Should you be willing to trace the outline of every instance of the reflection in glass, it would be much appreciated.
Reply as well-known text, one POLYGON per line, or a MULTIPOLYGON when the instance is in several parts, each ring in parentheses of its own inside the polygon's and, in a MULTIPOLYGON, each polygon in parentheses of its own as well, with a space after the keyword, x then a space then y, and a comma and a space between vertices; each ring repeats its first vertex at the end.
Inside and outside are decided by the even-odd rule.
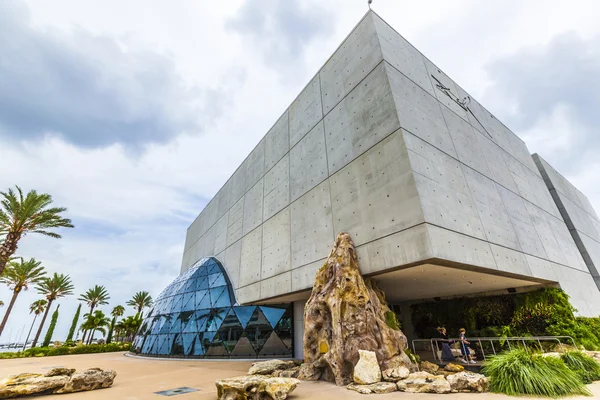
POLYGON ((237 306, 233 289, 225 271, 219 261, 214 258, 206 258, 201 260, 181 275, 164 290, 157 298, 153 309, 147 314, 133 343, 133 350, 144 355, 208 358, 234 358, 291 357, 293 353, 292 304, 260 306, 237 306))

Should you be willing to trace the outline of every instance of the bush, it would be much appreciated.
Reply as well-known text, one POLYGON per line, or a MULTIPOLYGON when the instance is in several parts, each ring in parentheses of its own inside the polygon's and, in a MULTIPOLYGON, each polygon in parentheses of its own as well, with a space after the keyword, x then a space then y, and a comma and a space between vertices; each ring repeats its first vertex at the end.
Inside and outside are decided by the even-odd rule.
POLYGON ((54 347, 37 347, 32 349, 28 349, 22 352, 12 352, 0 353, 0 359, 24 358, 29 357, 38 357, 53 356, 75 354, 86 354, 110 352, 128 351, 131 347, 131 343, 112 343, 102 345, 94 344, 92 345, 72 347, 66 345, 54 347))
POLYGON ((600 380, 600 364, 591 357, 579 351, 570 351, 572 352, 567 352, 561 355, 561 358, 568 368, 576 373, 584 383, 590 383, 597 380, 600 380))
POLYGON ((484 365, 482 372, 490 378, 490 391, 510 395, 525 395, 549 397, 559 397, 573 395, 591 395, 591 394, 575 371, 568 368, 561 358, 555 357, 545 357, 540 354, 531 353, 523 349, 514 349, 494 357, 484 365))

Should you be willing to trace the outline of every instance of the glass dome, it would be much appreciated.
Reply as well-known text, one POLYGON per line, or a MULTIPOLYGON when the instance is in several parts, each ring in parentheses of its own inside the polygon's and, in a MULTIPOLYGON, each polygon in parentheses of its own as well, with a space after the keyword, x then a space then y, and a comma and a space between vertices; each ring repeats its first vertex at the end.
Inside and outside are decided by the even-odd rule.
POLYGON ((200 260, 171 283, 156 299, 154 307, 144 319, 141 327, 133 343, 133 351, 146 355, 167 357, 171 356, 205 358, 236 358, 293 357, 292 331, 292 305, 244 306, 237 305, 234 292, 224 268, 216 258, 211 257, 200 260))

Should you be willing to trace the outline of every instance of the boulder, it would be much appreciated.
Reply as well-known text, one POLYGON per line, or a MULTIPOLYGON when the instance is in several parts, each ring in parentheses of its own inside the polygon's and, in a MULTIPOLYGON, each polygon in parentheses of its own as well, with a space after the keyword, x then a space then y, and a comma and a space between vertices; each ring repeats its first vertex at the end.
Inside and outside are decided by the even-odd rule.
POLYGON ((410 369, 415 369, 410 360, 404 351, 407 347, 407 340, 399 328, 394 314, 388 306, 383 293, 372 279, 365 280, 361 275, 353 243, 348 233, 340 233, 325 263, 317 272, 311 295, 305 306, 304 321, 304 358, 305 364, 300 375, 301 379, 323 379, 333 381, 339 385, 346 385, 352 382, 354 367, 359 362, 359 350, 375 351, 381 371, 403 365, 410 369))
POLYGON ((376 353, 371 351, 359 350, 359 362, 354 366, 353 377, 354 383, 361 385, 367 385, 380 382, 382 377, 381 370, 378 363, 376 353))
POLYGON ((296 387, 300 382, 299 380, 292 378, 270 377, 262 375, 247 375, 243 376, 218 380, 216 382, 218 400, 284 400, 296 387))
POLYGON ((456 364, 452 363, 450 363, 444 366, 444 370, 450 372, 460 372, 464 371, 464 367, 461 365, 456 364))
POLYGON ((584 351, 584 353, 593 358, 598 362, 600 363, 600 351, 584 351))
POLYGON ((432 375, 426 372, 418 372, 416 373, 412 373, 405 379, 397 382, 397 386, 398 390, 409 393, 432 393, 443 394, 451 392, 451 387, 449 382, 442 376, 432 375))
POLYGON ((457 373, 458 372, 452 372, 441 369, 435 373, 435 375, 447 377, 451 375, 453 375, 457 373))
POLYGON ((110 387, 113 383, 116 376, 116 372, 112 370, 103 370, 99 368, 92 368, 80 372, 76 372, 71 375, 69 381, 64 386, 64 387, 54 392, 58 394, 65 393, 71 393, 83 391, 87 391, 110 387))
POLYGON ((46 375, 27 373, 16 375, 0 381, 0 399, 20 397, 30 395, 37 395, 70 393, 108 387, 112 385, 116 374, 114 371, 106 371, 96 368, 83 371, 79 373, 72 369, 60 368, 51 369, 46 375))
POLYGON ((248 372, 249 375, 268 375, 273 374, 274 371, 290 369, 296 367, 297 363, 294 361, 286 361, 280 360, 274 359, 276 360, 271 360, 253 363, 251 367, 248 372))
POLYGON ((400 380, 404 379, 408 377, 410 373, 409 369, 403 366, 388 369, 382 372, 382 377, 384 381, 392 382, 396 382, 400 380))
POLYGON ((287 370, 278 371, 276 371, 280 373, 278 375, 279 377, 294 378, 298 378, 299 374, 299 367, 295 367, 287 370))
POLYGON ((420 370, 435 375, 435 373, 439 370, 439 366, 430 362, 426 361, 422 361, 419 366, 420 370))
POLYGON ((383 394, 392 392, 397 391, 397 387, 395 383, 391 382, 379 382, 373 384, 367 385, 351 384, 347 386, 347 390, 352 390, 362 394, 383 394))
POLYGON ((476 392, 480 393, 487 392, 489 388, 489 382, 488 378, 481 374, 474 373, 466 371, 463 371, 450 376, 446 378, 453 392, 476 392))

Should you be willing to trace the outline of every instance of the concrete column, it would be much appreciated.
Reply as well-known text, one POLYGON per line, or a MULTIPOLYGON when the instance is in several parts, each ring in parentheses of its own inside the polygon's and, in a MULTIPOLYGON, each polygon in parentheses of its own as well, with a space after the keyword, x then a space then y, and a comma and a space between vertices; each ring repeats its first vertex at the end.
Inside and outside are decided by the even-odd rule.
POLYGON ((304 359, 303 348, 304 324, 304 311, 306 300, 301 300, 293 303, 293 325, 294 333, 293 331, 294 345, 294 359, 304 359))

